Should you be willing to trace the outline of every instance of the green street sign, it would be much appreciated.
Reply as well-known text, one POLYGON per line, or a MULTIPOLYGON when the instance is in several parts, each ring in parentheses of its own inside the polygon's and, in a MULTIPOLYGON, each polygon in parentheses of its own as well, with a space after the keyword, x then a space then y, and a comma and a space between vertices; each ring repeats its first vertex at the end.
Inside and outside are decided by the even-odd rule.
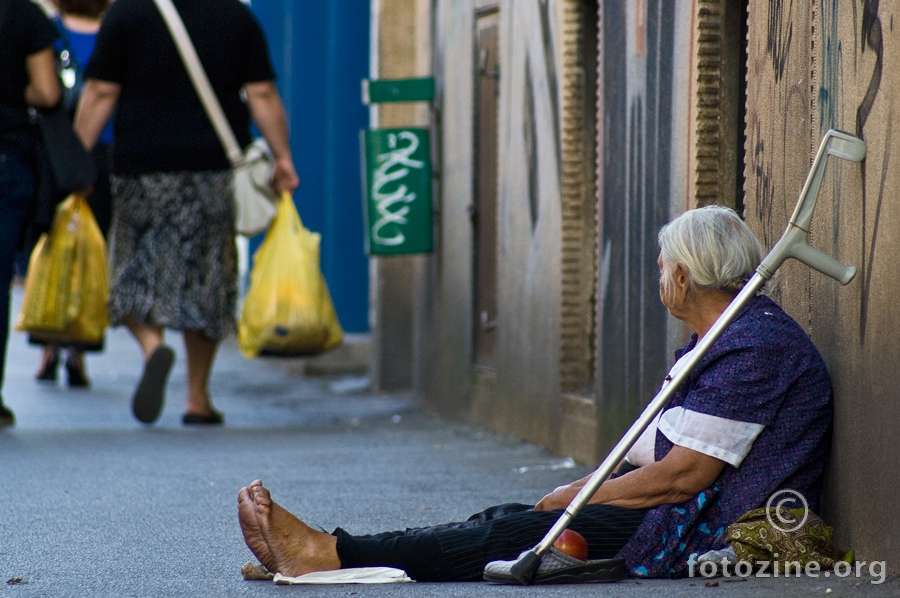
POLYGON ((362 80, 362 98, 363 104, 368 105, 377 103, 394 102, 430 101, 434 99, 435 91, 435 84, 433 76, 424 78, 375 80, 366 79, 362 80))
POLYGON ((390 255, 427 253, 433 251, 433 217, 429 130, 420 128, 393 128, 362 131, 362 143, 366 185, 364 207, 366 226, 366 252, 370 255, 390 255))

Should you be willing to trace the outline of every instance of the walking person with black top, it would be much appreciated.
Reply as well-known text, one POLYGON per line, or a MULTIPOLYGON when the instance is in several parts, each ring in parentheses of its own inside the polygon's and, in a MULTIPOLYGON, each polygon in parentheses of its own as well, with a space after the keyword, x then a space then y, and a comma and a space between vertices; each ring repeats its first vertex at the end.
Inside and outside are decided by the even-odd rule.
MULTIPOLYGON (((59 57, 63 92, 63 102, 73 116, 82 88, 84 70, 94 49, 103 14, 109 4, 109 0, 54 0, 60 14, 54 20, 60 35, 55 45, 59 57)), ((86 198, 102 233, 106 238, 111 218, 111 194, 109 182, 109 155, 112 142, 112 120, 104 129, 91 153, 96 171, 96 181, 91 192, 86 198)), ((67 346, 67 356, 65 363, 68 386, 73 387, 89 387, 90 382, 85 369, 84 350, 98 350, 102 347, 76 344, 67 346)), ((56 381, 60 357, 60 345, 31 336, 29 342, 45 345, 36 378, 41 381, 56 381)))
MULTIPOLYGON (((109 317, 113 325, 126 325, 138 342, 144 355, 144 369, 131 403, 136 418, 145 423, 155 422, 162 409, 166 383, 175 353, 164 342, 164 328, 182 330, 187 356, 188 390, 183 424, 222 424, 223 415, 214 409, 207 385, 219 341, 235 329, 237 290, 237 263, 231 165, 196 93, 154 0, 115 0, 104 17, 75 119, 75 129, 87 149, 92 148, 115 110, 112 168, 113 220, 110 233, 111 288, 109 317)), ((274 154, 273 188, 293 192, 299 183, 289 147, 285 111, 277 90, 263 32, 250 11, 238 0, 178 0, 174 1, 218 99, 241 146, 250 144, 249 124, 252 118, 274 154)))
MULTIPOLYGON (((14 271, 14 262, 30 207, 35 195, 35 159, 32 134, 28 112, 29 107, 51 108, 59 102, 60 92, 54 61, 53 44, 57 36, 56 28, 36 5, 28 0, 0 0, 0 335, 0 384, 2 384, 9 330, 10 287, 14 271)), ((4 404, 0 396, 0 426, 13 425, 15 416, 4 404)))

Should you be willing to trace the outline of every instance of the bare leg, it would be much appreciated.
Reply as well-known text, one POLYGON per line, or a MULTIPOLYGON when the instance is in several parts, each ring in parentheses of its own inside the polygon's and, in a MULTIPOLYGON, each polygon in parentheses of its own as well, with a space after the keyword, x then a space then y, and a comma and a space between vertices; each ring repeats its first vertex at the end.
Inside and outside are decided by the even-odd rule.
POLYGON ((218 346, 218 342, 207 338, 199 332, 194 330, 185 330, 183 334, 187 357, 188 392, 186 412, 199 415, 210 415, 213 411, 208 389, 208 382, 213 362, 218 346))
POLYGON ((36 374, 36 379, 44 381, 55 381, 57 377, 57 370, 59 359, 59 346, 55 344, 45 344, 43 350, 38 372, 36 374))
POLYGON ((40 366, 41 370, 45 369, 47 365, 55 359, 58 359, 59 346, 55 344, 46 344, 43 348, 42 356, 40 366))
POLYGON ((163 330, 161 326, 143 323, 138 322, 129 316, 124 317, 124 323, 140 345, 143 353, 144 361, 147 362, 154 351, 157 348, 163 343, 163 330))
POLYGON ((337 538, 329 534, 312 529, 272 500, 269 491, 257 480, 239 493, 239 517, 246 544, 270 571, 293 577, 316 571, 338 570, 341 566, 336 549, 337 538))

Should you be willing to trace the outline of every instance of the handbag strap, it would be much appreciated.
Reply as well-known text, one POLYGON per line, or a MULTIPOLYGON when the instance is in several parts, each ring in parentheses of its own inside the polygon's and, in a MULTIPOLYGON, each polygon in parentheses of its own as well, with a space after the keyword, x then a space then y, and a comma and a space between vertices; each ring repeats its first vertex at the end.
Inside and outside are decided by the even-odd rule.
POLYGON ((237 167, 243 163, 243 154, 237 142, 235 135, 213 90, 203 67, 198 57, 194 46, 180 16, 171 0, 153 0, 164 19, 177 48, 191 81, 232 165, 237 167))

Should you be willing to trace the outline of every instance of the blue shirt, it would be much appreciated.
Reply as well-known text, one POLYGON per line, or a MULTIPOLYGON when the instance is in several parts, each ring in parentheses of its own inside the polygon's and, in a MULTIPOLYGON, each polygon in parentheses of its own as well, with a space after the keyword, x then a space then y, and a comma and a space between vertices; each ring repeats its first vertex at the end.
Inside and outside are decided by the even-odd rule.
MULTIPOLYGON (((702 413, 765 426, 738 468, 727 464, 712 486, 682 504, 664 504, 650 510, 620 554, 632 575, 640 577, 677 577, 685 575, 690 554, 724 548, 726 537, 725 528, 746 512, 762 506, 773 492, 788 488, 801 492, 813 512, 819 508, 826 457, 829 449, 832 414, 832 387, 823 359, 803 329, 767 296, 754 297, 704 356, 663 411, 679 406, 702 413)), ((656 433, 656 461, 661 460, 674 446, 661 432, 656 433)), ((695 347, 696 334, 676 356, 695 347)))
MULTIPOLYGON (((62 42, 73 53, 75 63, 79 71, 83 73, 93 53, 96 43, 97 33, 87 33, 74 31, 68 28, 59 20, 55 21, 60 30, 63 37, 62 42)), ((98 143, 108 145, 112 144, 113 138, 113 119, 109 119, 98 140, 98 143)))

